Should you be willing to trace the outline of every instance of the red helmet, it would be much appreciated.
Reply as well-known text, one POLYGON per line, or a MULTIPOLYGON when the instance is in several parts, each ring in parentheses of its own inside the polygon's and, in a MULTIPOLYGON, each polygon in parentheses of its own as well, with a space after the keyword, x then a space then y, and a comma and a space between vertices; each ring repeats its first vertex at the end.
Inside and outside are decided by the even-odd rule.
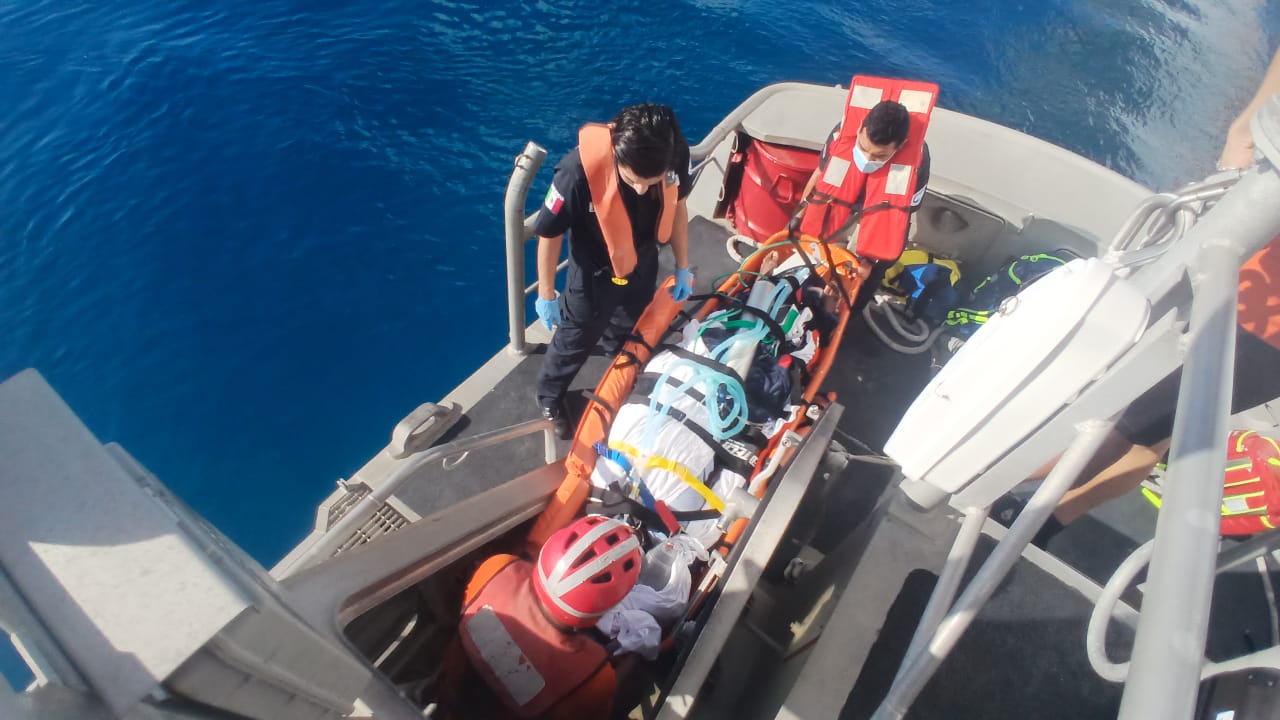
POLYGON ((1227 535, 1250 535, 1280 525, 1280 444, 1275 440, 1252 431, 1236 430, 1229 435, 1222 512, 1221 533, 1227 535))
POLYGON ((537 596, 552 619, 568 627, 592 627, 602 614, 619 603, 635 584, 639 575, 643 558, 640 543, 629 526, 617 520, 601 516, 589 516, 579 519, 551 535, 540 550, 533 585, 537 596))

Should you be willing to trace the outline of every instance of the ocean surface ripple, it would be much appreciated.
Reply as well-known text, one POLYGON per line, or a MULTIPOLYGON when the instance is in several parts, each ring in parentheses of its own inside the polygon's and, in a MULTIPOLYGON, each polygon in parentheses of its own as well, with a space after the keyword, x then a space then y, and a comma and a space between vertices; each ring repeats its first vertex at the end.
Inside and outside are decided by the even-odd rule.
MULTIPOLYGON (((310 529, 315 505, 384 444, 392 425, 418 403, 439 398, 505 342, 501 206, 512 157, 532 138, 557 156, 572 146, 580 122, 607 119, 623 104, 652 99, 673 104, 694 141, 757 87, 784 79, 844 83, 855 72, 937 79, 943 105, 1034 133, 1161 190, 1203 176, 1214 161, 1222 129, 1249 94, 1280 34, 1276 2, 1073 0, 987 3, 658 0, 601 5, 574 0, 554 3, 242 0, 221 3, 40 1, 0 4, 0 97, 5 101, 0 143, 0 379, 28 366, 38 368, 101 439, 119 443, 251 554, 269 566, 310 529)), ((550 173, 544 170, 533 191, 539 198, 550 173)))

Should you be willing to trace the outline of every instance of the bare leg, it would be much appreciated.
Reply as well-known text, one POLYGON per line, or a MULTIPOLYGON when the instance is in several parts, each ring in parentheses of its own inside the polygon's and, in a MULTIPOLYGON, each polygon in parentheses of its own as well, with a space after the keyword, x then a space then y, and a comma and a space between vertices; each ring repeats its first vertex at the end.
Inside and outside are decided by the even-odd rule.
POLYGON ((1054 518, 1065 526, 1101 504, 1127 494, 1138 487, 1168 450, 1170 441, 1166 439, 1151 446, 1130 445, 1118 458, 1098 471, 1082 484, 1068 491, 1054 511, 1054 518))

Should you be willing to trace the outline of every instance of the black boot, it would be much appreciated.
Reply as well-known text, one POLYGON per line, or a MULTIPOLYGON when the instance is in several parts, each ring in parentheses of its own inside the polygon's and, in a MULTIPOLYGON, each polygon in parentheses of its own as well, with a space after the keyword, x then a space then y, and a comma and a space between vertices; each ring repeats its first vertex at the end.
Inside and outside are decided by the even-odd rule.
MULTIPOLYGON (((1028 499, 1018 497, 1010 493, 999 498, 993 503, 989 517, 1007 528, 1011 526, 1024 509, 1028 499)), ((1066 527, 1051 514, 1030 543, 1041 549, 1046 549, 1048 542, 1066 527)))
POLYGON ((568 411, 562 398, 552 402, 539 400, 541 417, 552 421, 554 425, 554 431, 557 438, 561 440, 570 440, 573 430, 569 422, 568 411))

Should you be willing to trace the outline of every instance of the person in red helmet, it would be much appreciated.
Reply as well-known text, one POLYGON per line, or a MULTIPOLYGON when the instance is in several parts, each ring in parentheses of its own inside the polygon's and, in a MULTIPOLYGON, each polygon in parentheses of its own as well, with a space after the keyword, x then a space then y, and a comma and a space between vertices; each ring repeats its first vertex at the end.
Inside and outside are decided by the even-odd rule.
POLYGON ((592 627, 606 611, 617 605, 634 586, 639 576, 643 554, 639 543, 631 529, 620 521, 600 516, 587 516, 553 534, 540 551, 532 587, 551 619, 564 626, 577 628, 592 627))
POLYGON ((511 713, 520 718, 572 718, 607 717, 617 683, 609 652, 592 629, 605 612, 619 603, 637 582, 643 558, 642 547, 631 528, 616 519, 588 515, 555 532, 541 548, 536 564, 506 554, 490 557, 477 570, 466 587, 459 637, 471 665, 511 713))

